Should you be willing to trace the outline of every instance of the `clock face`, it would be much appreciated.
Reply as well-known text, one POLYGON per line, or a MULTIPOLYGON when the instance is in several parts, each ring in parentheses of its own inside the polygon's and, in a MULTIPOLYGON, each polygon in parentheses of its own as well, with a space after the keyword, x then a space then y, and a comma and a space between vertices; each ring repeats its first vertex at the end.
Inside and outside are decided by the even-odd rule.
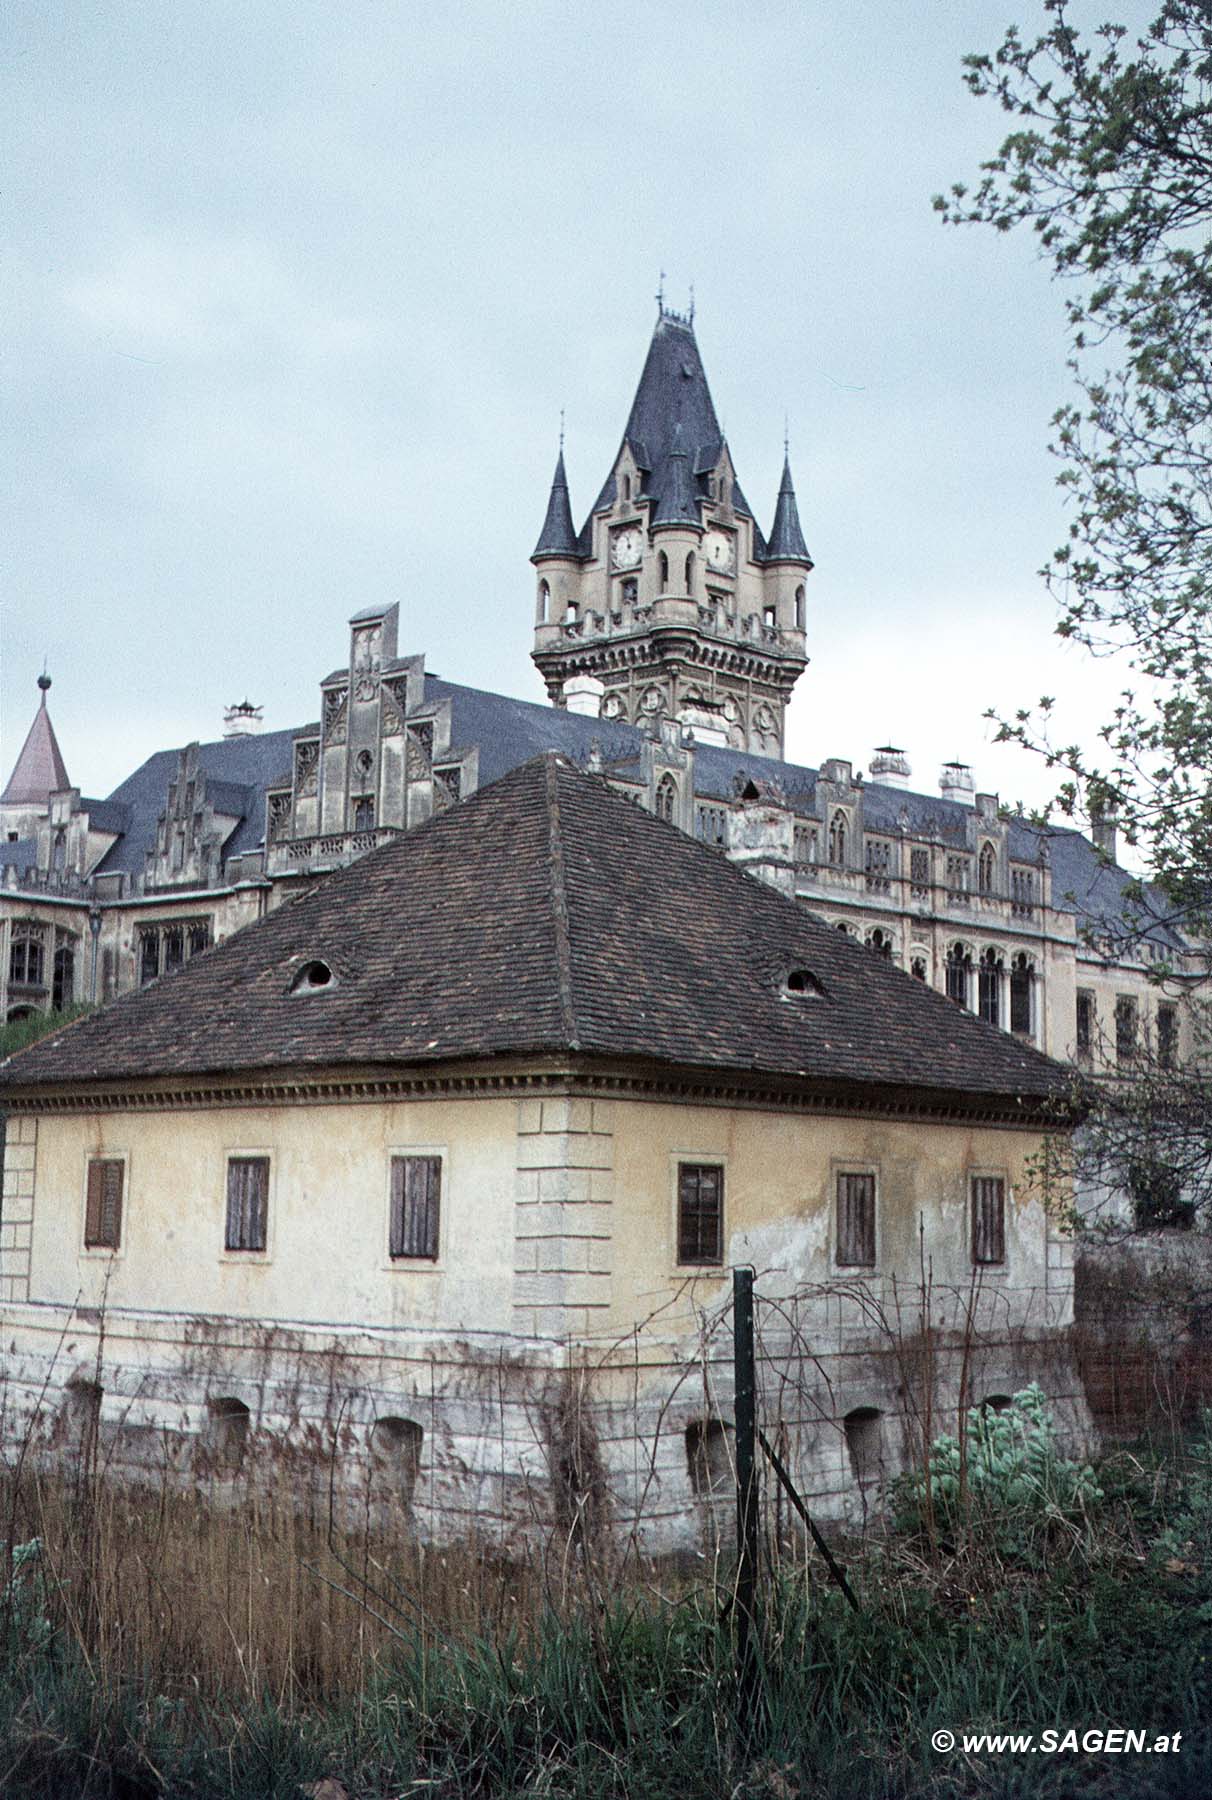
POLYGON ((708 565, 716 571, 727 572, 733 570, 735 558, 735 540, 730 533, 714 529, 706 535, 705 550, 708 565))
POLYGON ((634 567, 641 561, 642 539, 641 532, 635 528, 627 528, 616 533, 612 541, 612 562, 615 569, 626 569, 634 567))

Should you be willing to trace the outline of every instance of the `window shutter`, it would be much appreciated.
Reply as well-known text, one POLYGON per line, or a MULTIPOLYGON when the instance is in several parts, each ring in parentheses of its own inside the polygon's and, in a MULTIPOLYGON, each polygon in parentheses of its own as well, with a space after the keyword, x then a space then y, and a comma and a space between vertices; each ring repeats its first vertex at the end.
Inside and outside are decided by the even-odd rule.
POLYGON ((842 1172, 837 1177, 837 1203, 838 1215, 837 1260, 840 1265, 875 1266, 875 1175, 868 1172, 842 1172))
POLYGON ((124 1164, 120 1159, 96 1158, 89 1161, 87 1170, 86 1209, 84 1239, 86 1247, 118 1249, 121 1240, 122 1207, 124 1164))
POLYGON ((972 1202, 972 1241, 973 1261, 978 1264, 999 1264, 1005 1262, 1005 1182, 1000 1177, 973 1177, 971 1186, 972 1202))
POLYGON ((84 1237, 86 1246, 97 1246, 100 1241, 104 1168, 101 1161, 89 1161, 87 1172, 86 1216, 84 1237))
POLYGON ((437 1260, 439 1251, 441 1158, 437 1156, 407 1156, 392 1158, 389 1252, 393 1258, 437 1260))
POLYGON ((679 1176, 678 1262, 689 1265, 707 1265, 720 1264, 722 1257, 723 1168, 718 1165, 680 1164, 679 1176))
POLYGON ((228 1160, 226 1233, 224 1246, 229 1250, 263 1251, 266 1246, 269 1159, 265 1157, 233 1157, 228 1160))
POLYGON ((102 1163, 101 1224, 101 1243, 116 1250, 120 1245, 124 1167, 121 1161, 111 1160, 102 1163))

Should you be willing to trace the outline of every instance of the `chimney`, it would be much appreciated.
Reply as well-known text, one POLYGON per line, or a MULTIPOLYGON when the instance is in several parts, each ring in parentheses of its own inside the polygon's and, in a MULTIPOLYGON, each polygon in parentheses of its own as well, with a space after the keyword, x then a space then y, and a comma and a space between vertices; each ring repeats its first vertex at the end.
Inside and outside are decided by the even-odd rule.
POLYGON ((911 775, 911 769, 907 756, 900 748, 889 745, 876 747, 869 766, 869 772, 873 780, 883 785, 903 789, 907 789, 911 775))
POLYGON ((264 708, 255 706, 246 699, 225 709, 223 735, 225 739, 258 734, 262 731, 264 708))
POLYGON ((602 699, 605 692, 605 686, 601 681, 591 676, 576 676, 564 682, 562 689, 565 709, 569 712, 593 718, 600 717, 602 699))
POLYGON ((974 779, 970 766, 958 761, 951 761, 943 764, 939 779, 939 789, 944 798, 968 807, 973 807, 975 803, 974 779))
POLYGON ((1117 820, 1114 814, 1109 815, 1099 812, 1091 812, 1091 834, 1095 848, 1113 862, 1117 857, 1117 820))

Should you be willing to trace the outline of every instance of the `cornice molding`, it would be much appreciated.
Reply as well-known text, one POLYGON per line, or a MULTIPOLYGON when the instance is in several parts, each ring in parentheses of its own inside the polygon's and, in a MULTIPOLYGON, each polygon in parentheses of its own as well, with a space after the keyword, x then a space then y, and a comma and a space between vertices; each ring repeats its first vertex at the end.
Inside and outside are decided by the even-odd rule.
POLYGON ((5 1105, 12 1116, 67 1116, 99 1113, 219 1110, 246 1107, 390 1103, 417 1099, 583 1097, 906 1122, 974 1124, 1032 1131, 1065 1129, 1066 1123, 1045 1101, 887 1089, 801 1084, 792 1077, 758 1077, 731 1070, 672 1069, 570 1058, 490 1066, 468 1064, 412 1069, 365 1068, 252 1072, 211 1077, 75 1084, 70 1090, 36 1089, 9 1097, 5 1105))

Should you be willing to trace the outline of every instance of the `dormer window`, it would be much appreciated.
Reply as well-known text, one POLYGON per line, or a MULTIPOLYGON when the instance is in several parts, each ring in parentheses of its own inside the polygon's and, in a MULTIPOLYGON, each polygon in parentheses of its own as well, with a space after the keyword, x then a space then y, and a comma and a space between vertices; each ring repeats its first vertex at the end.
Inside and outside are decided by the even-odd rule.
POLYGON ((622 497, 624 502, 630 502, 631 498, 631 477, 627 474, 622 475, 622 497))
POLYGON ((300 968, 291 981, 289 989, 290 994, 302 994, 319 992, 330 988, 336 984, 336 977, 330 965, 322 959, 316 958, 308 961, 300 968))
POLYGON ((795 967, 790 970, 785 979, 784 988, 785 993, 798 998, 823 997, 824 990, 819 980, 812 971, 803 967, 795 967))

